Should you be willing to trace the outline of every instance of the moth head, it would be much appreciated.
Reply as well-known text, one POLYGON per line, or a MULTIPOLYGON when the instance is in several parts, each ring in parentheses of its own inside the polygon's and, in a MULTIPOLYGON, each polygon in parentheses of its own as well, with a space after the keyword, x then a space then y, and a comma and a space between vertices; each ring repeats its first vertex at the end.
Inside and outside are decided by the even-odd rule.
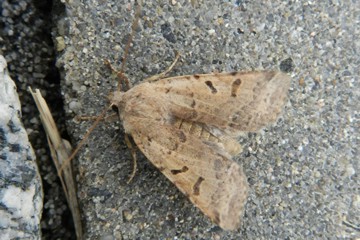
POLYGON ((124 92, 116 91, 111 93, 110 93, 108 97, 111 104, 111 109, 118 113, 121 113, 123 108, 124 98, 124 92))
POLYGON ((111 104, 119 108, 123 101, 125 92, 117 91, 113 92, 110 96, 109 95, 110 99, 111 104))

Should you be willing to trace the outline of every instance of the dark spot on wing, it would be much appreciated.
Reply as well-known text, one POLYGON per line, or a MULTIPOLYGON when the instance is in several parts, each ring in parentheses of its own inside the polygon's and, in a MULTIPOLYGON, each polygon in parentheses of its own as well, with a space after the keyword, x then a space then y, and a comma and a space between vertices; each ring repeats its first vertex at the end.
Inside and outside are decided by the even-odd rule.
POLYGON ((196 74, 194 75, 193 75, 195 79, 199 79, 200 77, 201 76, 196 74))
POLYGON ((196 104, 195 100, 193 100, 190 106, 193 108, 194 108, 196 104))
POLYGON ((193 189, 193 193, 196 197, 197 196, 200 194, 200 187, 201 183, 205 180, 203 177, 199 177, 195 184, 194 184, 193 189))
POLYGON ((237 86, 241 85, 241 79, 237 79, 233 82, 233 86, 237 86))
POLYGON ((242 82, 241 79, 236 79, 232 84, 231 95, 232 97, 236 97, 237 96, 237 92, 242 82))
POLYGON ((187 166, 183 166, 182 169, 175 169, 171 170, 171 173, 174 175, 181 173, 187 172, 188 171, 188 167, 187 166))
POLYGON ((171 87, 165 89, 165 93, 169 93, 171 89, 171 87))
POLYGON ((238 72, 232 72, 229 74, 233 76, 237 75, 238 72))
POLYGON ((158 171, 162 172, 166 169, 165 168, 161 166, 157 168, 160 170, 158 171))
POLYGON ((184 141, 185 143, 187 139, 186 136, 183 131, 179 131, 177 134, 180 142, 184 143, 184 141))
POLYGON ((148 142, 152 142, 152 141, 151 137, 147 136, 147 138, 148 142))
POLYGON ((205 81, 205 83, 209 88, 213 94, 217 93, 217 90, 213 85, 211 81, 205 81))

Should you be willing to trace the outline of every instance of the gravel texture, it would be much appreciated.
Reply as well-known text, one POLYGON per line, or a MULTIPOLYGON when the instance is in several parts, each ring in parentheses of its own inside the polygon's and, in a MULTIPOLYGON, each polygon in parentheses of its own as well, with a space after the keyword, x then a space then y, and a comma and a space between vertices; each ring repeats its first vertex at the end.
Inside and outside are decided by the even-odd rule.
MULTIPOLYGON (((105 234, 116 238, 121 236, 125 239, 175 238, 232 239, 240 237, 247 239, 260 238, 313 238, 352 237, 359 236, 359 168, 356 151, 358 119, 356 106, 359 102, 359 59, 357 54, 359 29, 354 27, 360 13, 354 2, 318 2, 300 1, 287 3, 278 1, 258 2, 237 2, 197 1, 192 5, 187 1, 150 2, 143 3, 139 27, 135 36, 125 72, 132 83, 136 84, 146 77, 164 71, 174 58, 173 50, 178 50, 182 55, 182 59, 171 72, 171 76, 218 71, 277 69, 289 72, 293 79, 288 102, 279 121, 256 134, 252 133, 240 140, 244 145, 245 152, 236 160, 245 168, 251 189, 243 225, 239 232, 224 232, 214 225, 197 209, 155 168, 143 156, 139 160, 139 168, 135 179, 127 186, 126 181, 132 169, 131 157, 125 146, 120 123, 105 123, 100 125, 90 138, 79 157, 79 193, 87 226, 87 233, 90 238, 105 234)), ((97 115, 108 104, 107 97, 116 84, 102 61, 108 58, 115 66, 119 66, 134 14, 134 1, 91 1, 85 2, 74 1, 66 4, 67 22, 64 33, 66 48, 57 64, 64 68, 64 84, 65 110, 76 115, 97 115)), ((86 130, 90 123, 69 123, 69 131, 77 140, 86 130)))

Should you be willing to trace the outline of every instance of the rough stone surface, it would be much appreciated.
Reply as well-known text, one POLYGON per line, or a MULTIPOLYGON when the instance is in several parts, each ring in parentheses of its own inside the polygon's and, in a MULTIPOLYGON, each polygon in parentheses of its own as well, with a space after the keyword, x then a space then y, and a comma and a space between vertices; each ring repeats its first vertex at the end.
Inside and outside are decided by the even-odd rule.
POLYGON ((0 239, 40 239, 40 221, 43 204, 42 199, 43 195, 41 181, 36 162, 35 155, 31 146, 25 129, 21 121, 21 113, 20 102, 16 90, 15 84, 8 74, 6 59, 0 54, 0 177, 0 203, 1 207, 0 212, 0 239))
MULTIPOLYGON (((144 158, 140 156, 138 173, 129 186, 125 183, 132 169, 131 156, 125 146, 120 123, 102 123, 94 132, 79 156, 79 195, 86 224, 86 233, 89 238, 106 234, 115 238, 120 235, 125 239, 177 238, 182 239, 255 239, 351 238, 359 235, 360 209, 358 147, 359 107, 359 28, 355 27, 359 16, 359 3, 355 1, 328 1, 324 2, 300 1, 232 1, 219 3, 219 1, 143 1, 140 23, 133 41, 125 72, 132 83, 136 84, 146 77, 162 71, 171 63, 174 57, 173 50, 177 50, 183 55, 170 76, 220 71, 280 69, 289 73, 293 79, 288 102, 279 121, 256 134, 252 133, 240 140, 244 145, 245 152, 236 160, 245 168, 251 189, 243 225, 237 232, 225 232, 213 224, 197 209, 155 168, 144 158)), ((66 47, 57 64, 64 69, 64 82, 63 87, 66 110, 73 115, 97 115, 108 104, 107 95, 115 89, 116 81, 110 77, 110 72, 103 64, 103 59, 109 59, 115 67, 120 65, 134 15, 134 1, 79 1, 75 0, 65 3, 67 20, 59 21, 60 29, 57 34, 63 37, 66 47), (71 108, 75 101, 81 107, 71 108)), ((69 121, 69 131, 77 140, 84 134, 90 123, 77 123, 69 121)))
POLYGON ((22 120, 32 146, 36 155, 37 161, 42 179, 44 192, 44 206, 41 221, 42 239, 68 239, 75 235, 71 230, 72 225, 70 212, 67 207, 65 198, 53 164, 48 149, 46 137, 39 118, 39 113, 31 96, 28 90, 29 86, 40 89, 48 104, 51 110, 58 127, 63 134, 64 132, 64 117, 61 94, 59 84, 59 76, 56 68, 54 64, 55 60, 55 52, 51 37, 51 29, 52 25, 51 18, 51 1, 35 0, 23 0, 19 1, 3 0, 0 3, 0 52, 5 58, 8 64, 9 73, 16 85, 21 104, 22 116, 22 120))

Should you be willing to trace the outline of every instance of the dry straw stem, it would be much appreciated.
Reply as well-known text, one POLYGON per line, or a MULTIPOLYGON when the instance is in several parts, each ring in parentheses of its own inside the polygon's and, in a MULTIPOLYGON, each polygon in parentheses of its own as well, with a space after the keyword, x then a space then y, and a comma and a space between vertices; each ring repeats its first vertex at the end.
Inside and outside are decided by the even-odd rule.
POLYGON ((83 239, 83 232, 78 202, 77 200, 75 183, 71 164, 67 164, 63 168, 62 174, 60 171, 64 162, 68 159, 71 154, 72 149, 70 143, 66 140, 61 138, 51 113, 45 100, 37 88, 34 93, 29 86, 29 90, 33 97, 38 109, 40 113, 40 117, 41 121, 46 133, 49 146, 54 163, 58 172, 61 183, 64 190, 67 201, 69 205, 74 221, 76 231, 77 239, 83 239))

